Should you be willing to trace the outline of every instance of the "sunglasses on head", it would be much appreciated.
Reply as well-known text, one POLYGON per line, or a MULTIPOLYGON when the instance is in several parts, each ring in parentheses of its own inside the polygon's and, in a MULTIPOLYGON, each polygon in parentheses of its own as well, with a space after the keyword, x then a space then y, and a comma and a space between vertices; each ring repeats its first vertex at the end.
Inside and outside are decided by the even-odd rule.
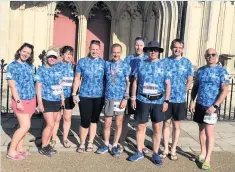
POLYGON ((212 54, 206 54, 206 57, 211 57, 209 56, 215 57, 217 55, 214 53, 212 54))
POLYGON ((100 41, 98 40, 93 40, 92 39, 91 44, 100 44, 100 41))

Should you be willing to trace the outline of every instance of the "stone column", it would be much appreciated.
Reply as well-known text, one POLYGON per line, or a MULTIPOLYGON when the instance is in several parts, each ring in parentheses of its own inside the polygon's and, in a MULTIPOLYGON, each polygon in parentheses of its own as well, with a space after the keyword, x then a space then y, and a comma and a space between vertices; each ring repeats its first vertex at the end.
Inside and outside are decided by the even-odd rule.
MULTIPOLYGON (((116 37, 117 37, 116 34, 117 33, 116 30, 117 30, 116 27, 116 19, 112 19, 111 22, 110 37, 109 50, 111 49, 112 44, 116 43, 117 42, 116 37)), ((110 60, 110 55, 109 58, 110 60)))
POLYGON ((83 15, 79 15, 78 18, 79 22, 78 35, 78 45, 77 49, 78 51, 77 56, 77 60, 81 58, 86 56, 86 44, 87 28, 87 18, 83 15))
POLYGON ((9 13, 10 6, 10 2, 6 1, 6 2, 0 4, 0 26, 1 24, 0 33, 0 38, 1 42, 0 51, 0 59, 4 59, 5 61, 5 63, 7 63, 12 60, 12 56, 9 56, 8 51, 9 53, 10 46, 9 42, 10 42, 9 36, 10 28, 10 11, 9 13))

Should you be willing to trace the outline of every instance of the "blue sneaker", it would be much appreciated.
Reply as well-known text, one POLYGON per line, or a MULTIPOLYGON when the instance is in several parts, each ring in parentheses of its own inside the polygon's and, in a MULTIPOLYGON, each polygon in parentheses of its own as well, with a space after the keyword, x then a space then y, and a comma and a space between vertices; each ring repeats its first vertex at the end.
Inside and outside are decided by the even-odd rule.
POLYGON ((98 155, 99 154, 103 154, 107 152, 108 152, 109 148, 109 147, 105 145, 106 146, 104 146, 101 148, 97 150, 98 155))
POLYGON ((136 161, 140 160, 144 158, 144 154, 140 152, 136 151, 138 152, 135 152, 135 154, 129 157, 129 161, 135 162, 136 161))
POLYGON ((119 156, 120 156, 120 151, 115 145, 113 148, 112 146, 111 153, 114 157, 119 156))
POLYGON ((152 156, 152 160, 155 165, 161 166, 163 163, 158 153, 154 153, 152 156))

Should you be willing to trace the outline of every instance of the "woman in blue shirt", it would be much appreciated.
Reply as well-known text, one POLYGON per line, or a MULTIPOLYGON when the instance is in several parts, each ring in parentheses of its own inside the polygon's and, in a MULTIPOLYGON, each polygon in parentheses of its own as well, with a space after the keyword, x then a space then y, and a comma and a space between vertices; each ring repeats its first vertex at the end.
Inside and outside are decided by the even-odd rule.
POLYGON ((53 130, 55 124, 55 120, 59 114, 61 107, 64 104, 63 97, 62 81, 63 71, 58 71, 55 65, 57 62, 58 53, 53 50, 49 50, 46 54, 46 63, 38 68, 36 78, 37 83, 36 84, 37 98, 39 111, 43 113, 43 116, 46 122, 46 126, 43 131, 42 136, 42 146, 39 150, 39 153, 48 156, 50 156, 57 152, 53 149, 49 143, 53 130))
MULTIPOLYGON (((70 46, 65 46, 61 48, 61 56, 63 59, 63 61, 62 62, 58 62, 56 65, 59 71, 63 71, 63 83, 62 81, 64 95, 65 99, 64 104, 65 104, 63 112, 63 142, 62 142, 64 147, 67 148, 71 147, 71 144, 69 140, 68 139, 68 135, 71 124, 71 120, 72 110, 73 109, 75 105, 73 101, 72 92, 72 86, 74 78, 74 70, 72 62, 73 53, 74 51, 72 47, 70 46)), ((61 115, 58 115, 56 121, 53 131, 52 139, 50 144, 53 148, 56 143, 56 139, 59 126, 61 118, 61 115)))
POLYGON ((29 153, 23 150, 23 140, 25 135, 28 131, 30 127, 31 123, 31 118, 36 108, 35 88, 34 79, 34 68, 32 64, 33 63, 34 53, 33 49, 34 49, 33 45, 26 43, 24 43, 16 52, 14 61, 8 65, 7 70, 6 79, 10 88, 12 95, 12 107, 13 111, 17 118, 19 123, 19 128, 15 132, 12 138, 12 140, 6 157, 15 160, 21 160, 27 157, 29 153))
POLYGON ((90 44, 88 57, 81 58, 78 62, 76 66, 76 71, 72 94, 73 96, 74 103, 77 103, 77 90, 80 85, 79 97, 80 101, 79 106, 81 118, 80 135, 80 145, 77 151, 81 153, 85 151, 85 141, 88 133, 88 129, 90 128, 89 139, 87 149, 86 151, 89 152, 93 151, 93 141, 96 134, 97 122, 99 121, 99 117, 104 103, 104 73, 105 61, 99 57, 100 45, 100 41, 92 40, 90 44))

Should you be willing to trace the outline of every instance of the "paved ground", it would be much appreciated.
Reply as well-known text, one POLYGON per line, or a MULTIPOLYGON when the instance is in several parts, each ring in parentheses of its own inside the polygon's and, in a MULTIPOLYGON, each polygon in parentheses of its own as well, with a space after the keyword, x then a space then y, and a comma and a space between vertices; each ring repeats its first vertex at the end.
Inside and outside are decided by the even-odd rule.
MULTIPOLYGON (((198 129, 196 124, 191 121, 186 121, 182 122, 181 133, 178 150, 180 158, 177 162, 172 162, 167 158, 163 167, 155 167, 148 158, 140 162, 132 163, 125 160, 129 156, 125 153, 119 158, 117 160, 109 155, 100 156, 96 154, 91 155, 87 153, 83 154, 79 154, 75 153, 76 147, 79 143, 78 131, 80 122, 79 116, 73 116, 71 131, 68 138, 73 142, 73 146, 68 149, 63 148, 60 142, 62 133, 58 132, 58 138, 56 148, 60 153, 51 158, 42 156, 37 153, 37 148, 34 141, 35 139, 41 136, 41 132, 44 125, 43 118, 33 117, 31 128, 26 137, 24 147, 33 153, 31 157, 23 162, 14 162, 12 166, 12 161, 5 158, 5 154, 13 133, 17 124, 17 120, 14 118, 1 116, 1 133, 2 171, 11 172, 18 171, 22 172, 27 171, 81 171, 139 171, 198 171, 199 169, 195 163, 189 160, 194 154, 198 154, 200 147, 198 139, 198 129)), ((212 160, 213 171, 224 172, 231 172, 235 171, 235 122, 219 122, 216 126, 216 142, 212 160)), ((135 145, 135 123, 133 119, 129 128, 128 141, 129 139, 130 144, 125 146, 129 154, 133 153, 134 149, 131 145, 135 145)), ((95 141, 95 149, 101 145, 102 145, 102 130, 103 122, 102 118, 98 128, 96 140, 95 141)), ((146 145, 151 149, 152 142, 150 138, 152 134, 151 125, 149 121, 147 132, 146 145)), ((36 140, 36 144, 41 140, 36 140)))
MULTIPOLYGON (((2 164, 2 172, 100 172, 98 171, 107 172, 153 172, 151 171, 158 172, 188 172, 188 171, 192 172, 201 171, 196 163, 183 156, 180 155, 178 161, 173 162, 167 158, 164 162, 163 166, 159 167, 155 166, 150 160, 151 153, 146 159, 135 162, 130 162, 125 159, 129 156, 126 153, 121 155, 121 157, 117 158, 113 158, 110 154, 100 155, 93 153, 77 154, 79 153, 70 152, 72 153, 60 153, 50 158, 43 156, 34 154, 26 160, 17 162, 15 161, 9 160, 4 157, 1 158, 2 164)), ((217 153, 213 153, 213 158, 211 164, 213 168, 212 172, 234 172, 235 166, 235 158, 234 154, 223 152, 217 153)))

